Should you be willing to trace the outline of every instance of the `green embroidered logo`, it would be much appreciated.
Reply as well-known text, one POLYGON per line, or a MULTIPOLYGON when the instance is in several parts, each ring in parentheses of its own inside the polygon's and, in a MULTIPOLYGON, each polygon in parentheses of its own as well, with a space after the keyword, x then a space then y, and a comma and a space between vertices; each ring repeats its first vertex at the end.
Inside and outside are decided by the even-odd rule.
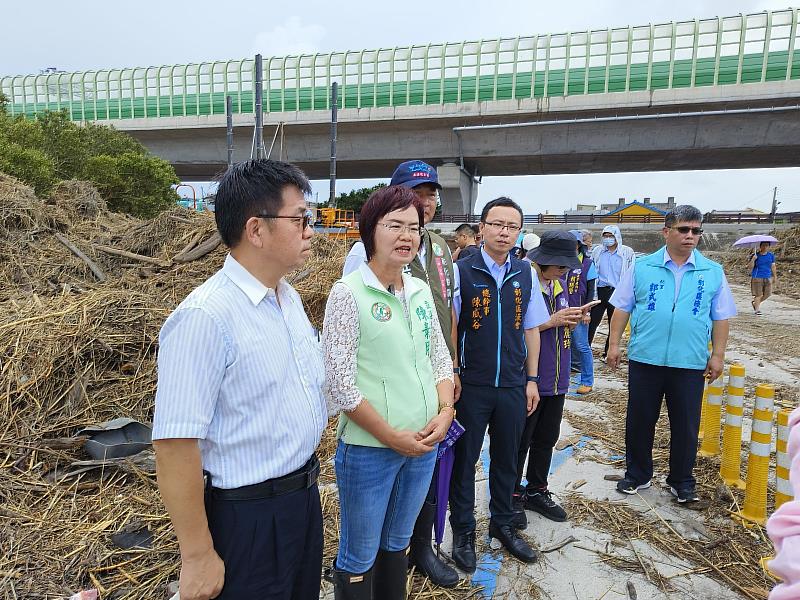
POLYGON ((377 302, 372 305, 371 312, 373 318, 380 322, 385 322, 391 319, 392 315, 391 308, 386 304, 381 302, 377 302))

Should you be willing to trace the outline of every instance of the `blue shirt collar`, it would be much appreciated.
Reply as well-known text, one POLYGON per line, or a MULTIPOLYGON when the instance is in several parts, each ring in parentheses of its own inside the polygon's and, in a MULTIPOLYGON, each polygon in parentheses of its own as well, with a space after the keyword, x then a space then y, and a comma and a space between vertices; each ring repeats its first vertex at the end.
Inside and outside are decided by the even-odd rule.
MULTIPOLYGON (((672 259, 669 254, 667 249, 665 246, 664 250, 663 265, 666 266, 670 262, 677 265, 672 259)), ((690 264, 692 267, 696 267, 695 256, 695 250, 692 250, 691 254, 684 265, 690 264)))
MULTIPOLYGON (((266 297, 276 295, 276 291, 264 285, 230 254, 227 254, 222 270, 225 275, 246 295, 253 305, 257 305, 266 297)), ((279 289, 286 284, 281 278, 278 285, 279 289)))
POLYGON ((483 246, 481 246, 481 254, 484 262, 490 273, 503 272, 507 272, 510 268, 511 264, 511 260, 510 253, 507 255, 505 263, 502 265, 498 265, 494 260, 485 250, 483 246))

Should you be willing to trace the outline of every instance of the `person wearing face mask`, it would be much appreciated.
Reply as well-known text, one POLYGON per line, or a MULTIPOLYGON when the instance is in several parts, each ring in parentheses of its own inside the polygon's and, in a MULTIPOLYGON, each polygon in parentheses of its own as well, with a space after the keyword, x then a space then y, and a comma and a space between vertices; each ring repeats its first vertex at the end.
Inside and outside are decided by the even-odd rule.
MULTIPOLYGON (((605 314, 610 322, 615 308, 609 301, 620 280, 621 274, 633 265, 635 258, 635 254, 632 248, 623 244, 622 235, 618 226, 614 225, 606 225, 602 231, 601 244, 594 246, 591 252, 591 258, 598 272, 597 285, 597 298, 601 302, 591 309, 588 337, 589 344, 591 347, 595 333, 605 314)), ((608 351, 609 342, 607 337, 602 357, 605 359, 608 351)))

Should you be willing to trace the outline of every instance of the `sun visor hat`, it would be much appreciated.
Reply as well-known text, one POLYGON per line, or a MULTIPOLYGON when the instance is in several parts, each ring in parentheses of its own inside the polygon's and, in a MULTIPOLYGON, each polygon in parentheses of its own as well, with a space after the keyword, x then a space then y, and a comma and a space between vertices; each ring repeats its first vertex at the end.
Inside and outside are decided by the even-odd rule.
POLYGON ((581 263, 578 258, 575 237, 570 233, 566 231, 558 231, 554 230, 543 233, 540 239, 540 244, 528 254, 531 261, 541 265, 550 265, 563 266, 572 269, 576 269, 581 267, 581 263))

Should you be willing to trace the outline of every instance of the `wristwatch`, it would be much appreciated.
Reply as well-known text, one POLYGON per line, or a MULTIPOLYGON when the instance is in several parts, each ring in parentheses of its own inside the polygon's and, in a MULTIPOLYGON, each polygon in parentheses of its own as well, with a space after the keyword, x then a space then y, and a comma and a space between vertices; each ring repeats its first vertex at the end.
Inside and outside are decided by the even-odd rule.
POLYGON ((461 368, 459 367, 454 367, 453 369, 453 373, 456 374, 460 375, 461 373, 461 368))
POLYGON ((540 377, 537 375, 533 376, 529 375, 527 375, 526 378, 528 382, 534 382, 538 384, 540 380, 540 377))

